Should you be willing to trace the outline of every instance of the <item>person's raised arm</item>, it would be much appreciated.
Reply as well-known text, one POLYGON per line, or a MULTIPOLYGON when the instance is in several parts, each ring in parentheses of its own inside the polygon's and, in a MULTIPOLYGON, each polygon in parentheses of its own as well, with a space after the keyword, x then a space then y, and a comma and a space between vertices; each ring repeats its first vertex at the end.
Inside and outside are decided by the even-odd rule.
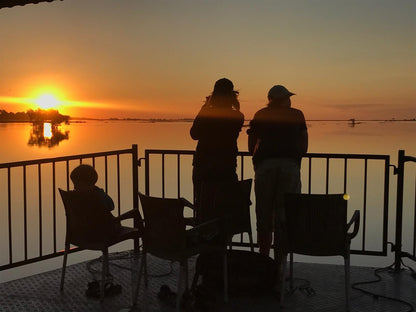
POLYGON ((201 132, 203 131, 204 125, 204 111, 206 110, 207 106, 208 105, 204 104, 201 109, 200 111, 195 118, 193 122, 193 124, 190 130, 190 134, 193 140, 199 140, 201 137, 201 132))

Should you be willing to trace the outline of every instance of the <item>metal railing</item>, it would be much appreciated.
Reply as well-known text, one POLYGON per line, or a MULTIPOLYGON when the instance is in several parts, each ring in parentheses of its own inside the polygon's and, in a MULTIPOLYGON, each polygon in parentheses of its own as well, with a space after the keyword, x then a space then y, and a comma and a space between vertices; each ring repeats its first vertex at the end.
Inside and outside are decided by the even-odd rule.
MULTIPOLYGON (((349 204, 351 211, 358 208, 361 212, 362 220, 360 229, 361 237, 359 246, 354 247, 351 252, 357 254, 387 256, 387 240, 389 187, 390 173, 389 175, 390 155, 342 154, 332 154, 310 153, 305 156, 302 162, 302 174, 303 192, 312 193, 348 193, 354 198, 362 197, 360 204, 355 200, 354 205, 349 204), (369 217, 369 197, 376 197, 381 200, 376 204, 371 204, 371 210, 377 209, 376 214, 381 215, 382 219, 380 224, 379 235, 381 242, 377 249, 368 246, 371 239, 367 238, 367 227, 372 221, 369 217), (369 187, 370 174, 376 174, 378 182, 382 181, 379 188, 369 187), (360 162, 361 176, 349 171, 355 161, 360 162), (335 188, 330 184, 335 179, 342 180, 342 184, 335 188), (375 172, 368 167, 374 162, 380 163, 375 172), (358 183, 361 194, 353 186, 358 183), (356 180, 361 178, 361 183, 356 180), (324 163, 319 163, 320 159, 324 163), (314 184, 319 184, 317 188, 314 184)), ((192 168, 189 160, 195 151, 173 150, 153 150, 145 150, 145 178, 146 194, 150 194, 152 186, 159 189, 157 196, 165 197, 168 192, 169 196, 186 197, 194 196, 190 192, 183 194, 181 187, 182 180, 186 178, 181 176, 181 171, 191 172, 192 168), (168 190, 172 186, 173 177, 176 173, 176 190, 168 190), (159 162, 156 166, 151 166, 155 160, 159 162), (184 165, 187 158, 186 166, 188 166, 187 170, 183 169, 184 165), (169 168, 167 163, 177 167, 169 168), (157 173, 153 168, 160 168, 157 173)), ((254 174, 251 164, 251 157, 248 152, 239 152, 237 158, 237 171, 240 179, 252 178, 254 174)), ((248 242, 243 242, 241 236, 241 241, 234 244, 240 246, 248 246, 248 242)))
MULTIPOLYGON (((72 169, 82 163, 88 163, 96 169, 99 175, 98 185, 108 193, 110 192, 115 203, 117 215, 121 213, 124 206, 138 210, 138 156, 137 145, 132 145, 131 149, 94 153, 27 161, 4 163, 0 165, 0 205, 3 223, 1 227, 1 237, 6 238, 2 242, 2 253, 0 264, 0 271, 11 268, 63 255, 65 228, 65 214, 61 199, 57 198, 58 188, 70 189, 70 181, 69 176, 72 169), (125 204, 126 198, 131 198, 131 202, 125 204), (127 182, 124 176, 128 177, 127 182), (122 155, 126 155, 127 159, 122 155)), ((76 248, 71 251, 79 250, 76 248)))
MULTIPOLYGON (((3 238, 0 259, 0 271, 63 255, 65 228, 65 216, 62 202, 57 196, 58 188, 71 189, 69 175, 72 169, 80 163, 88 163, 95 167, 99 175, 98 186, 102 187, 114 200, 118 214, 130 208, 138 209, 139 205, 137 193, 139 189, 140 162, 144 159, 144 186, 146 194, 165 197, 182 197, 193 198, 192 175, 192 159, 195 151, 185 150, 145 150, 145 158, 138 159, 137 144, 130 149, 0 164, 0 234, 3 238)), ((306 155, 302 161, 302 173, 303 193, 348 193, 351 197, 349 207, 351 211, 357 209, 361 211, 362 219, 359 236, 353 241, 352 252, 356 254, 383 256, 387 255, 387 242, 390 172, 390 155, 340 154, 325 154, 311 153, 306 155), (373 240, 368 231, 369 226, 377 226, 377 239, 381 240, 376 248, 369 243, 373 240), (374 221, 374 214, 380 218, 374 221)), ((415 162, 416 158, 404 155, 404 151, 400 151, 398 166, 395 170, 398 176, 397 191, 397 205, 395 242, 396 266, 400 267, 401 258, 406 257, 415 261, 416 241, 416 229, 413 228, 413 247, 408 251, 402 251, 403 188, 404 164, 408 162, 415 162)), ((237 172, 240 179, 253 178, 254 173, 249 152, 239 152, 237 159, 237 172)), ((249 246, 241 234, 240 240, 233 243, 238 246, 249 246)), ((412 216, 416 224, 416 206, 412 216)), ((255 200, 253 191, 251 198, 255 200)))
MULTIPOLYGON (((412 233, 411 243, 412 243, 409 251, 403 251, 402 241, 403 239, 403 226, 404 198, 405 176, 405 163, 408 162, 416 163, 416 157, 406 156, 404 150, 400 150, 398 154, 398 165, 395 169, 395 173, 397 174, 397 188, 396 211, 396 222, 395 243, 393 249, 395 252, 395 270, 401 270, 402 258, 408 258, 416 262, 416 177, 415 180, 415 184, 413 194, 413 218, 410 218, 411 222, 410 223, 413 228, 408 231, 412 233)), ((412 211, 408 211, 410 217, 412 211)), ((410 204, 406 207, 410 209, 410 204)))

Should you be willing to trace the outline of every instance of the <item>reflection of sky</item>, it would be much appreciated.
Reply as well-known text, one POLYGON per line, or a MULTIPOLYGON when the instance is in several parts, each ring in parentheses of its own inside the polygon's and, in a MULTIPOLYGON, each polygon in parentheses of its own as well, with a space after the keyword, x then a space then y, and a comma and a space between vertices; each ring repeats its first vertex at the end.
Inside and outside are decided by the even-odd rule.
MULTIPOLYGON (((280 0, 242 0, 208 1, 202 0, 150 1, 70 0, 0 10, 0 29, 8 29, 0 34, 0 59, 2 71, 0 78, 0 97, 28 97, 35 88, 50 85, 62 90, 69 101, 98 104, 91 109, 75 103, 73 108, 62 106, 62 112, 73 116, 148 117, 152 115, 176 117, 193 117, 216 79, 225 76, 233 80, 240 93, 242 111, 251 119, 256 110, 265 104, 267 90, 274 84, 283 84, 297 94, 294 105, 304 110, 307 117, 312 119, 345 118, 414 118, 415 92, 416 79, 415 74, 416 2, 412 0, 393 1, 389 0, 348 1, 342 0, 280 0), (30 57, 24 51, 31 50, 30 57)), ((17 104, 0 103, 5 109, 16 111, 17 104)))

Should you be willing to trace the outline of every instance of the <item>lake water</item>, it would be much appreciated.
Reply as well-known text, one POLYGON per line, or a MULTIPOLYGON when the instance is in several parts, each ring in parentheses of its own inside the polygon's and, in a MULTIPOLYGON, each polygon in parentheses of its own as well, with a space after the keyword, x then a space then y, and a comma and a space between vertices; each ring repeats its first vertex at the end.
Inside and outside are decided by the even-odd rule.
MULTIPOLYGON (((0 137, 2 148, 0 155, 0 163, 23 160, 43 158, 127 148, 134 144, 139 144, 139 154, 143 155, 144 149, 194 149, 197 143, 189 137, 191 122, 149 122, 127 121, 89 121, 84 123, 72 123, 68 125, 61 126, 60 131, 65 134, 68 130, 68 137, 60 141, 58 145, 51 147, 28 144, 32 131, 32 125, 28 123, 0 123, 0 137)), ((391 155, 393 162, 397 159, 398 149, 404 149, 408 155, 416 155, 416 122, 407 121, 363 122, 353 126, 346 121, 307 121, 309 137, 309 152, 316 153, 350 153, 391 155)), ((238 140, 238 146, 241 151, 247 150, 247 141, 246 128, 243 128, 238 140)))
MULTIPOLYGON (((85 122, 76 122, 53 129, 49 126, 35 128, 29 123, 0 123, 0 140, 1 144, 0 163, 72 155, 130 148, 132 144, 137 144, 139 149, 139 157, 144 157, 144 149, 178 149, 193 150, 197 144, 189 137, 190 122, 150 122, 128 121, 89 121, 85 122)), ((391 164, 397 164, 397 156, 399 148, 405 150, 407 155, 416 155, 416 122, 404 122, 400 121, 388 122, 363 122, 352 125, 346 121, 308 121, 309 143, 309 152, 318 153, 378 154, 391 156, 391 164)), ((38 264, 30 265, 17 269, 0 272, 0 282, 46 270, 60 267, 62 259, 52 259, 38 264)), ((352 264, 379 266, 387 265, 392 262, 392 254, 386 257, 374 257, 352 256, 352 264)), ((409 205, 414 207, 414 200, 415 166, 411 166, 406 176, 407 183, 405 204, 409 205)), ((389 217, 394 221, 395 195, 395 182, 390 185, 391 193, 389 203, 389 217)), ((238 140, 239 151, 247 151, 247 141, 246 128, 243 129, 238 140)), ((91 253, 82 252, 77 254, 73 254, 68 258, 71 264, 91 257, 91 253)), ((394 222, 389 223, 389 241, 394 241, 394 222)), ((379 227, 380 216, 376 213, 372 216, 375 227, 379 227)), ((319 258, 319 262, 341 263, 342 259, 332 260, 319 258)), ((5 181, 0 174, 0 192, 6 188, 5 181)), ((380 200, 376 198, 367 200, 370 204, 379 205, 380 200)), ((0 239, 1 250, 6 250, 5 239, 0 239)), ((5 216, 2 212, 6 208, 3 204, 0 208, 0 216, 5 216)), ((379 237, 374 237, 374 245, 379 244, 379 237)), ((395 180, 391 169, 391 182, 395 180)), ((190 170, 184 175, 192 175, 190 170)), ((360 184, 356 183, 355 187, 360 188, 360 184)), ((375 180, 374 185, 380 182, 375 180)), ((373 236, 370 231, 369 237, 373 236)))

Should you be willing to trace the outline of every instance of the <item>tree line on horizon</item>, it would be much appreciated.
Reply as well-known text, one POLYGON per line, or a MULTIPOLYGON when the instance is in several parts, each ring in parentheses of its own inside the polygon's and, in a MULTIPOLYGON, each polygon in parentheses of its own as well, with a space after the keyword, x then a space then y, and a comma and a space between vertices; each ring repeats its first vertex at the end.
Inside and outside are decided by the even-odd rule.
POLYGON ((0 109, 0 122, 31 122, 33 123, 50 122, 53 124, 59 124, 63 122, 68 123, 71 116, 59 114, 58 110, 50 109, 46 110, 38 108, 40 109, 34 110, 31 109, 25 112, 18 112, 14 113, 12 112, 8 112, 4 109, 0 109))

